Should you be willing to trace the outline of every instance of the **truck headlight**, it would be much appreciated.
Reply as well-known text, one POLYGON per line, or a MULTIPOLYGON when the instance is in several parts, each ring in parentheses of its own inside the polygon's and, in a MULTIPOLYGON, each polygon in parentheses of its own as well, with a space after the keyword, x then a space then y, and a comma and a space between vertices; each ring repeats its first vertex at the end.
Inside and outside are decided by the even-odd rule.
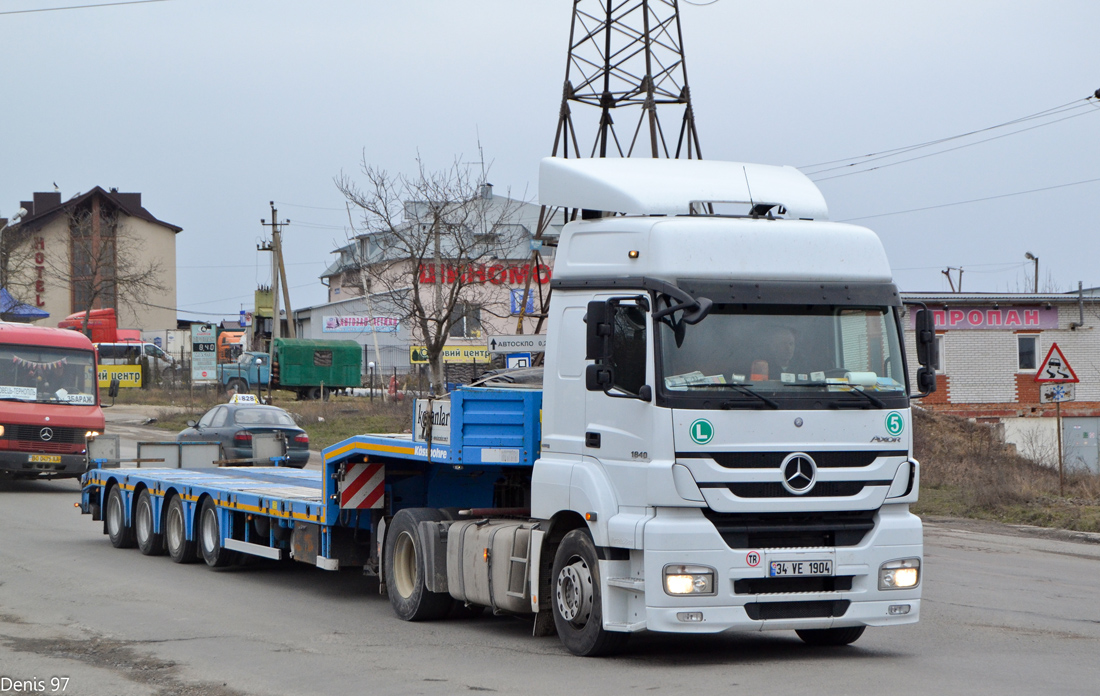
POLYGON ((921 562, 919 558, 907 558, 888 562, 880 565, 879 573, 878 590, 904 589, 914 587, 919 584, 920 576, 920 566, 921 562))
POLYGON ((664 587, 667 594, 674 595, 715 595, 715 570, 711 567, 688 565, 669 565, 664 567, 664 587))

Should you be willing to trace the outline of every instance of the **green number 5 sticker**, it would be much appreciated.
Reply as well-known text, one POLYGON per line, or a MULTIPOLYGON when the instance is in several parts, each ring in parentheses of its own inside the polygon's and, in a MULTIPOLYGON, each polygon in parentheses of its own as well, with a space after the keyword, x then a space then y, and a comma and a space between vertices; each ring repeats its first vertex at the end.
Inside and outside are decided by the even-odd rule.
POLYGON ((885 421, 885 426, 888 433, 892 436, 898 436, 904 431, 904 420, 901 413, 896 411, 888 414, 885 421))

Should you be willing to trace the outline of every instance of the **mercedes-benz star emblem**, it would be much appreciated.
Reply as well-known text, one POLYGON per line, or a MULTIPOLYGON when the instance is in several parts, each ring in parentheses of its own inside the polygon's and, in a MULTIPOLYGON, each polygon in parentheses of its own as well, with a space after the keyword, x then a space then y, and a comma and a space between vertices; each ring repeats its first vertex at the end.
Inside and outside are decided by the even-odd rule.
POLYGON ((794 453, 787 456, 781 465, 782 478, 782 484, 787 491, 794 495, 802 495, 810 491, 816 482, 817 466, 813 459, 805 453, 794 453))
POLYGON ((45 427, 40 430, 40 436, 41 440, 46 441, 51 441, 54 435, 52 428, 45 427))

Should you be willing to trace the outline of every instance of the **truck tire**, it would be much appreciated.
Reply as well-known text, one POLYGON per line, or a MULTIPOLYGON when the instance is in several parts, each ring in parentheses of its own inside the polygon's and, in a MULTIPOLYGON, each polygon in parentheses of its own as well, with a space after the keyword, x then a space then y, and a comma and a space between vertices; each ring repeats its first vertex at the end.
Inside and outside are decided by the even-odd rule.
POLYGON ((319 386, 315 386, 303 390, 304 395, 307 400, 317 400, 321 399, 322 395, 322 391, 319 386))
POLYGON ((207 498, 202 505, 199 520, 198 544, 203 558, 207 565, 213 568, 225 567, 235 560, 235 554, 222 546, 222 533, 219 520, 217 507, 212 498, 207 498))
POLYGON ((231 378, 226 384, 226 392, 235 390, 238 393, 248 393, 249 389, 247 381, 237 378, 231 378))
POLYGON ((843 646, 848 645, 859 639, 865 630, 865 626, 856 626, 854 627, 844 627, 825 629, 811 629, 795 630, 798 637, 808 645, 819 646, 843 646))
POLYGON ((115 548, 131 548, 135 545, 132 527, 126 525, 126 508, 125 499, 121 488, 116 485, 109 490, 106 508, 105 524, 110 541, 115 548))
POLYGON ((195 542, 186 538, 186 512, 182 499, 178 496, 173 496, 166 509, 163 527, 166 547, 169 556, 175 563, 190 563, 196 561, 195 542))
POLYGON ((152 496, 147 490, 143 490, 138 499, 133 512, 133 525, 136 542, 141 553, 148 556, 163 555, 164 549, 163 534, 154 532, 154 509, 152 496))
POLYGON ((384 554, 385 562, 385 580, 391 605, 400 619, 407 621, 435 620, 446 617, 455 602, 449 593, 430 592, 425 585, 425 564, 418 531, 419 523, 423 521, 440 522, 444 517, 437 509, 423 508, 410 508, 399 511, 393 518, 387 529, 384 554))
POLYGON ((561 642, 572 653, 579 656, 595 656, 611 654, 622 647, 628 638, 628 633, 610 632, 603 628, 602 605, 598 560, 594 543, 588 531, 582 528, 569 531, 562 540, 555 554, 552 575, 552 608, 555 625, 561 642))

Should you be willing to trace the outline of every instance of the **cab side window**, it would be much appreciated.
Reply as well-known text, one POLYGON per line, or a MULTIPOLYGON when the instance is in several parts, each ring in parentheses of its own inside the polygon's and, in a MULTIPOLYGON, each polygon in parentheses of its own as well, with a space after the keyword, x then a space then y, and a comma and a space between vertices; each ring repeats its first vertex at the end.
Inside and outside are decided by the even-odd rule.
POLYGON ((631 394, 637 394, 646 381, 646 313, 639 306, 625 304, 615 307, 614 331, 612 338, 612 347, 615 387, 631 394))

